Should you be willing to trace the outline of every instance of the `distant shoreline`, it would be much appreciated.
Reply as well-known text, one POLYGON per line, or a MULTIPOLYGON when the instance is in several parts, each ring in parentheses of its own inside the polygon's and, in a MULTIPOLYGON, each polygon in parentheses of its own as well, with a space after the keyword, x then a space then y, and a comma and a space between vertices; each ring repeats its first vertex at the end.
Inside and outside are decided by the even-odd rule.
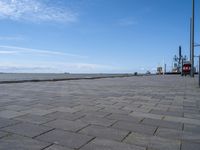
POLYGON ((107 74, 109 73, 101 74, 103 73, 95 74, 78 74, 60 73, 0 73, 0 84, 15 83, 33 82, 47 82, 71 80, 83 80, 107 78, 125 77, 136 76, 133 74, 107 74))

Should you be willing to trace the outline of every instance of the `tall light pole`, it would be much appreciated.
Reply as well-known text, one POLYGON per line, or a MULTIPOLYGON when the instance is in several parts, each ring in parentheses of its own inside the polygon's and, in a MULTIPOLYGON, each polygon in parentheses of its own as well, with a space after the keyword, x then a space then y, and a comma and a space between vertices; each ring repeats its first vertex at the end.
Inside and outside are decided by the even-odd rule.
POLYGON ((192 38, 191 40, 192 36, 192 18, 190 18, 190 64, 192 61, 192 38))
POLYGON ((191 30, 192 33, 191 42, 192 40, 191 44, 192 42, 191 55, 191 77, 194 77, 194 32, 195 24, 194 26, 195 22, 195 0, 192 0, 192 32, 191 30))
POLYGON ((199 88, 200 86, 200 54, 199 57, 199 71, 198 75, 199 79, 199 88))

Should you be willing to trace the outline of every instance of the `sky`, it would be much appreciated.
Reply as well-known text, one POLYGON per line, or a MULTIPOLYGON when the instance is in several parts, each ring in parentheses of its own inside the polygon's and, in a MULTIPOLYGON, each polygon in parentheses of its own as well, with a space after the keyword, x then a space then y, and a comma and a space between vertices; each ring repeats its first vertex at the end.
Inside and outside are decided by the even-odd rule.
MULTIPOLYGON (((178 53, 178 46, 182 45, 183 54, 189 56, 189 50, 190 20, 192 8, 191 0, 0 0, 0 72, 11 72, 60 73, 64 72, 77 73, 125 73, 144 72, 149 71, 154 72, 158 66, 162 66, 166 62, 168 71, 172 69, 172 63, 174 55, 178 53)), ((200 23, 199 19, 200 9, 200 2, 196 0, 195 33, 195 44, 200 43, 200 23)), ((200 55, 200 47, 196 47, 195 51, 195 55, 200 55)), ((195 64, 198 64, 196 59, 195 64)))

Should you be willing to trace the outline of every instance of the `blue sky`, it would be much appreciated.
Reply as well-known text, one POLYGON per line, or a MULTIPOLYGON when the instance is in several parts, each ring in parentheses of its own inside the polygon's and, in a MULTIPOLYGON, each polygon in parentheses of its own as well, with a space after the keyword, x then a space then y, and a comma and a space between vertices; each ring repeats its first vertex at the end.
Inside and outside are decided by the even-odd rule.
MULTIPOLYGON (((182 45, 184 55, 189 55, 189 21, 191 14, 191 0, 0 0, 0 72, 64 72, 85 73, 136 72, 145 72, 148 70, 153 71, 158 65, 162 65, 164 59, 169 71, 171 69, 173 56, 178 53, 178 46, 182 45)), ((199 16, 200 12, 199 8, 200 2, 196 0, 196 27, 200 26, 199 16)), ((195 42, 200 44, 200 28, 196 28, 195 34, 196 34, 195 42)), ((196 55, 199 55, 199 48, 196 48, 196 55)))

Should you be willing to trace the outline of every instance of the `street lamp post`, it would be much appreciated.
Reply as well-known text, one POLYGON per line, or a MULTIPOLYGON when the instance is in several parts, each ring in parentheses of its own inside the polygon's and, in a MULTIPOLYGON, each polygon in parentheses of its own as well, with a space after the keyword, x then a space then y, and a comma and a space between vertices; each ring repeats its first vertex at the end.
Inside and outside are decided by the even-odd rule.
POLYGON ((195 24, 194 26, 195 22, 195 0, 192 0, 192 22, 191 27, 192 25, 192 32, 191 30, 192 34, 191 32, 192 36, 191 39, 192 43, 191 41, 192 46, 191 51, 191 77, 194 77, 194 30, 195 24))
POLYGON ((200 86, 200 55, 199 58, 199 74, 198 72, 199 80, 199 88, 200 86))
POLYGON ((190 64, 192 60, 192 18, 190 18, 190 64))

